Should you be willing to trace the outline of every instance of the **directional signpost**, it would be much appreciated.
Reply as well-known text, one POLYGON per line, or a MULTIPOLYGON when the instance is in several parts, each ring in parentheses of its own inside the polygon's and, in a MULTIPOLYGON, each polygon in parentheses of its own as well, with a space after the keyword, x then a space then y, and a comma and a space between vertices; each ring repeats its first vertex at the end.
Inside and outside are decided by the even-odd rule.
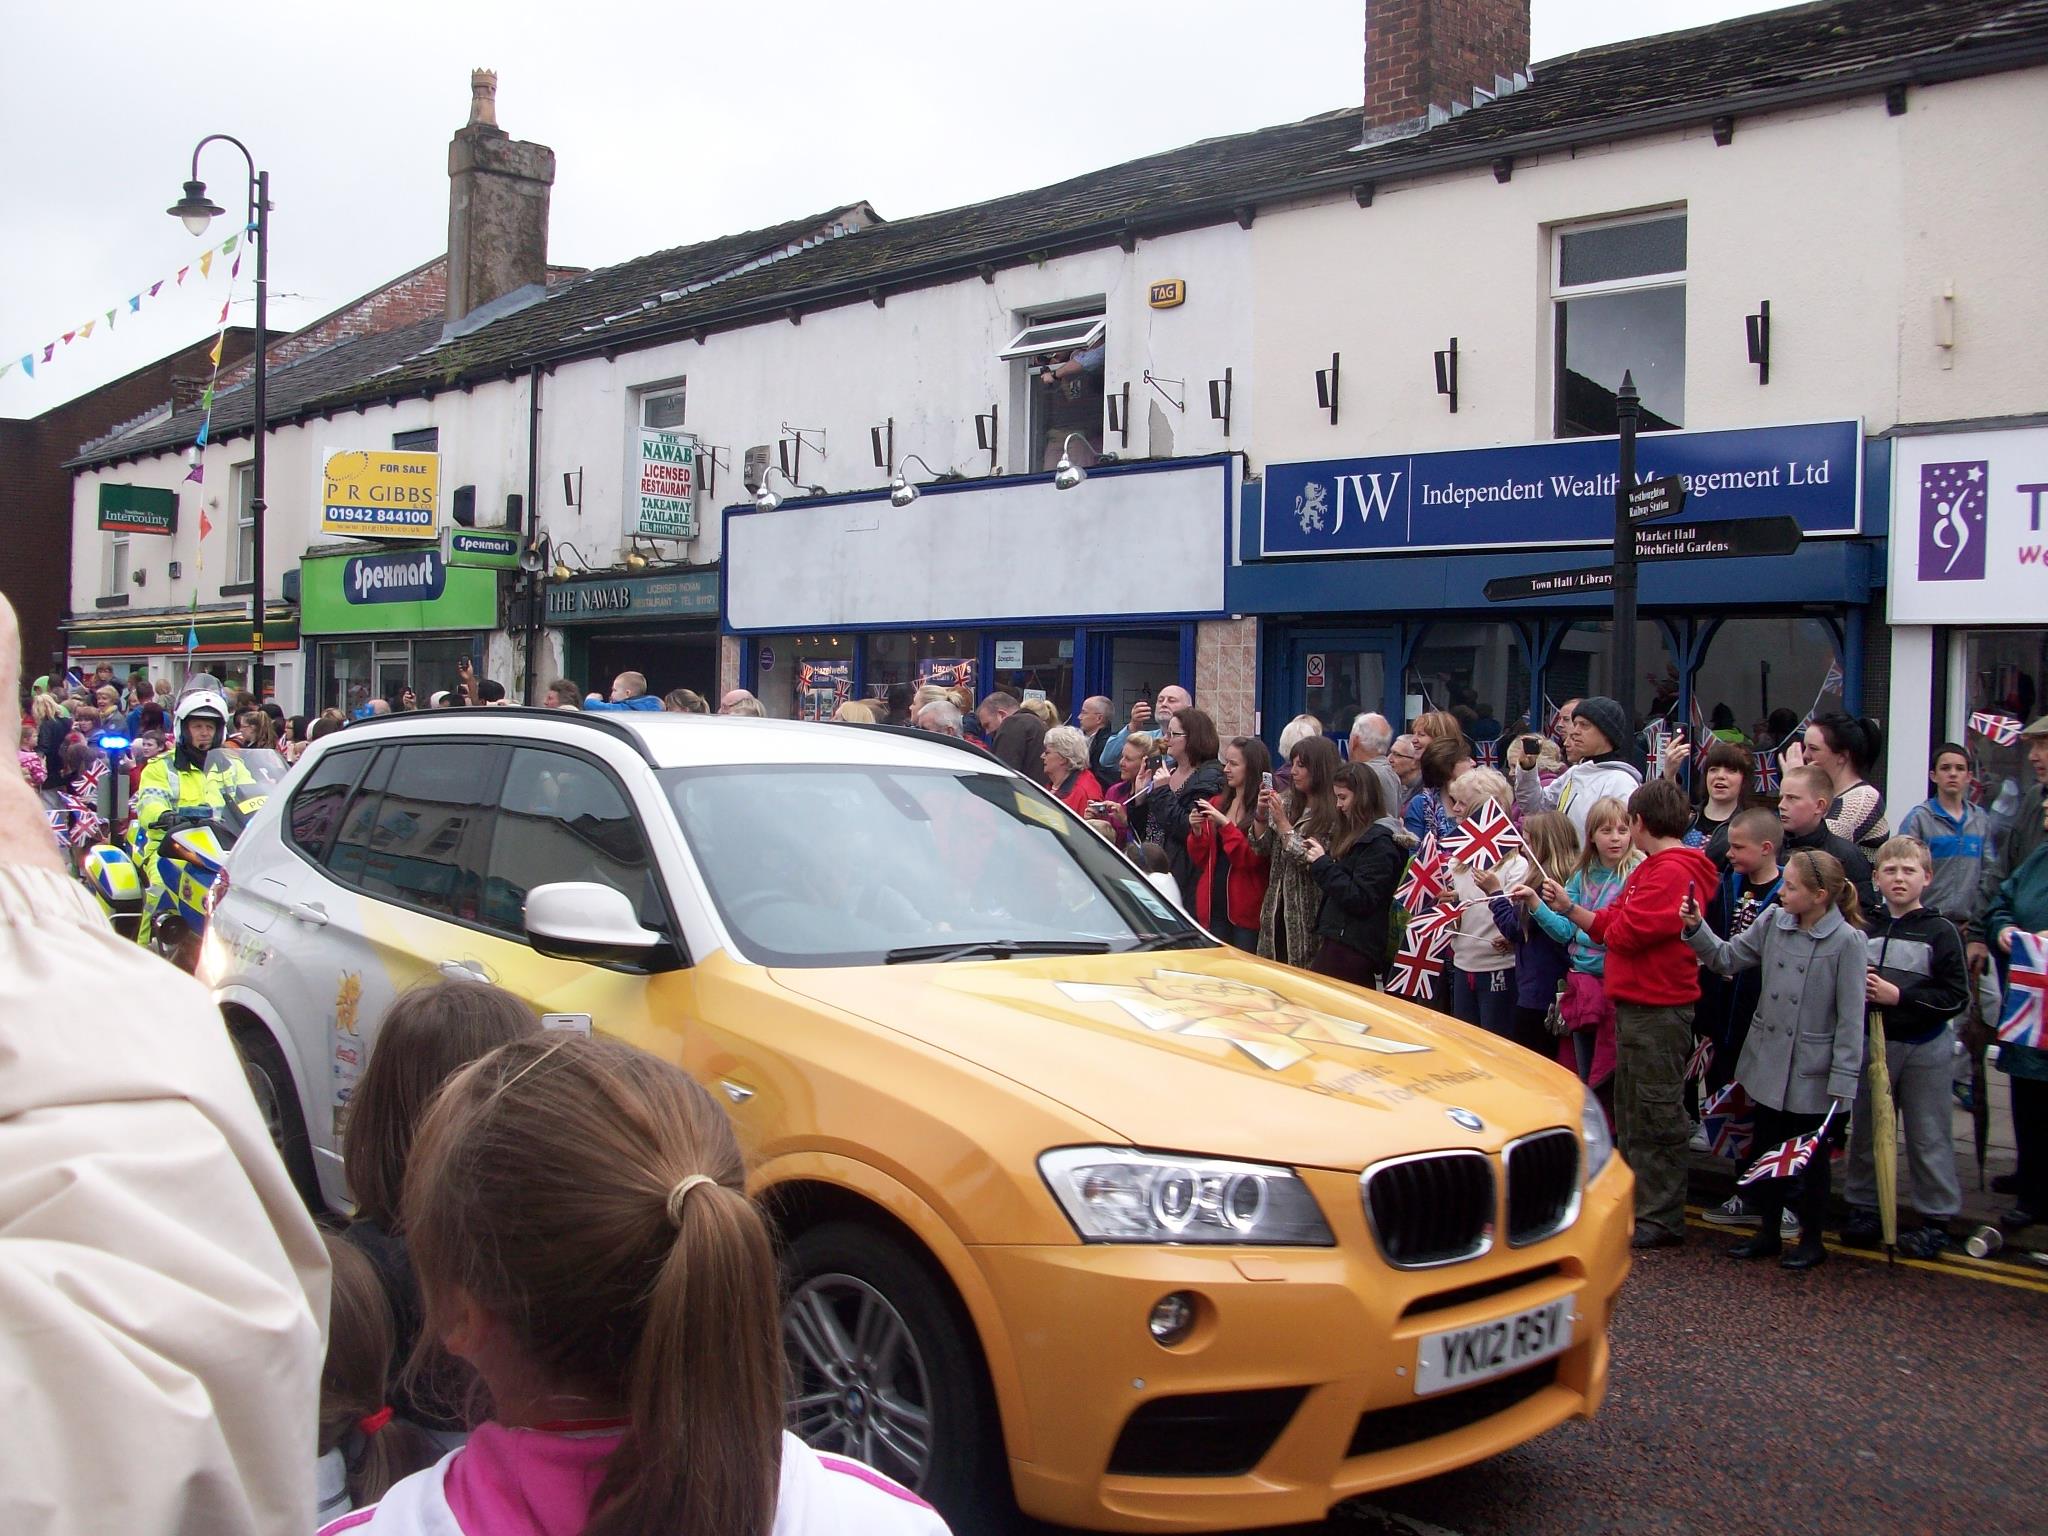
MULTIPOLYGON (((1681 524, 1669 527, 1634 527, 1634 557, 1638 562, 1693 558, 1770 556, 1790 554, 1798 548, 1804 536, 1795 518, 1784 516, 1681 524)), ((1570 595, 1611 589, 1615 583, 1613 565, 1498 579, 1486 583, 1485 595, 1489 601, 1510 601, 1570 595)))
POLYGON ((1682 512, 1686 499, 1686 490, 1682 477, 1666 476, 1637 487, 1627 492, 1627 507, 1630 520, 1637 522, 1661 521, 1677 516, 1682 512))

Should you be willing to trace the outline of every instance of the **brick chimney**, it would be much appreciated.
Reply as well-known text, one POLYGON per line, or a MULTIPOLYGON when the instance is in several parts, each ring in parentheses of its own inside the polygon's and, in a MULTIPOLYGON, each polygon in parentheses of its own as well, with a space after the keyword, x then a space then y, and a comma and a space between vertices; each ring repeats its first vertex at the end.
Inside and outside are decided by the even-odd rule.
POLYGON ((494 71, 478 70, 472 73, 472 99, 469 122, 452 137, 449 154, 450 196, 445 318, 451 325, 485 304, 527 285, 546 283, 550 188, 555 174, 554 152, 546 146, 514 140, 496 123, 495 100, 497 77, 494 71))
POLYGON ((1493 90, 1496 75, 1510 78, 1529 67, 1530 0, 1366 0, 1364 66, 1364 128, 1369 132, 1423 118, 1432 104, 1447 109, 1455 99, 1469 105, 1474 87, 1493 90))

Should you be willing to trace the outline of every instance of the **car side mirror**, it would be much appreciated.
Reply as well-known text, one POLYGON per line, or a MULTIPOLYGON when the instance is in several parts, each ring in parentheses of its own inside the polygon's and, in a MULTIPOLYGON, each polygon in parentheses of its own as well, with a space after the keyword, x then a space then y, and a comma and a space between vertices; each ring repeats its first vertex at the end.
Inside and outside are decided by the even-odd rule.
POLYGON ((642 926, 628 896, 602 883, 571 881, 541 885, 528 892, 524 912, 524 923, 530 947, 551 958, 605 964, 626 964, 647 970, 668 969, 667 940, 663 934, 642 926))

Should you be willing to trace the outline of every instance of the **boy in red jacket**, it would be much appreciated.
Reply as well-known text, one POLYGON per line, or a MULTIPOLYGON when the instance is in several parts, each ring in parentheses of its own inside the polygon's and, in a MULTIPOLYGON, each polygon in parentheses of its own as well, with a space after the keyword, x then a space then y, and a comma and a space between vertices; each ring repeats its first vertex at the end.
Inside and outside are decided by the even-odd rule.
POLYGON ((1619 896, 1599 913, 1574 905, 1566 915, 1606 950, 1605 987, 1616 1013, 1615 1113, 1619 1151, 1636 1176, 1636 1221, 1631 1246, 1642 1249, 1682 1244, 1690 1124, 1683 1106, 1684 1074, 1692 1043, 1693 1014, 1700 992, 1697 961, 1681 935, 1679 909, 1688 892, 1704 906, 1718 886, 1718 869, 1703 853, 1683 843, 1693 815, 1685 793, 1673 780, 1658 777, 1634 791, 1628 802, 1632 842, 1646 857, 1628 877, 1619 896))

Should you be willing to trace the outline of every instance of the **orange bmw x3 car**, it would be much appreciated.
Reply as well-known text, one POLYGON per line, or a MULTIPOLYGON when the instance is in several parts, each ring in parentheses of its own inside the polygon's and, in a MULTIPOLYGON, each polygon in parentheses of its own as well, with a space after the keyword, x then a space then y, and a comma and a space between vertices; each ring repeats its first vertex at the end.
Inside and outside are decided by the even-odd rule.
POLYGON ((914 732, 660 714, 595 715, 502 709, 371 720, 318 742, 237 843, 201 960, 288 1160, 311 1198, 345 1206, 338 1138, 361 1064, 396 993, 434 974, 478 976, 513 989, 557 1027, 615 1034, 684 1066, 728 1103, 786 1243, 793 1427, 811 1443, 856 1455, 919 1490, 970 1529, 1009 1500, 1048 1521, 1103 1530, 1215 1530, 1318 1520, 1337 1501, 1475 1462, 1598 1408, 1606 1385, 1610 1312, 1627 1267, 1633 1187, 1598 1106, 1569 1071, 1443 1016, 1222 947, 1055 799, 972 748, 914 732))

